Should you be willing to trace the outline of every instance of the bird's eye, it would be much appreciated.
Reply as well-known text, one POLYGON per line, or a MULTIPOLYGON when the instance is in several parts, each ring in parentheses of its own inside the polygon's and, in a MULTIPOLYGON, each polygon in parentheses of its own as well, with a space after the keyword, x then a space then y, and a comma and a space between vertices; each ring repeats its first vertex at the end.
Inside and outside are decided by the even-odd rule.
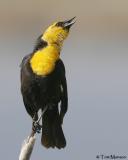
POLYGON ((61 27, 63 27, 63 22, 58 22, 56 25, 56 26, 61 27))

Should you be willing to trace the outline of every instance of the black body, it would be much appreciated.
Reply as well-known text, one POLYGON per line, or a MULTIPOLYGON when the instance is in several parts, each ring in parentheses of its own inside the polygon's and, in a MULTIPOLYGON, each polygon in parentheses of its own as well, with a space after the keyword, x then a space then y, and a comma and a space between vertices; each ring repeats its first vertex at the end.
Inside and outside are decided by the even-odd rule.
POLYGON ((43 110, 45 106, 48 106, 48 108, 44 115, 42 119, 42 127, 43 125, 42 132, 42 139, 41 141, 44 146, 48 148, 53 147, 62 148, 66 146, 66 141, 63 133, 62 126, 63 118, 67 110, 68 101, 67 90, 67 86, 65 74, 65 68, 63 63, 61 59, 60 59, 56 62, 54 71, 50 74, 46 76, 38 76, 34 74, 30 66, 30 60, 33 55, 35 51, 46 46, 47 44, 43 42, 40 41, 36 46, 33 53, 26 56, 23 60, 21 66, 21 90, 25 107, 29 115, 36 120, 38 118, 37 113, 39 109, 43 110), (59 102, 60 104, 60 112, 59 109, 59 102))

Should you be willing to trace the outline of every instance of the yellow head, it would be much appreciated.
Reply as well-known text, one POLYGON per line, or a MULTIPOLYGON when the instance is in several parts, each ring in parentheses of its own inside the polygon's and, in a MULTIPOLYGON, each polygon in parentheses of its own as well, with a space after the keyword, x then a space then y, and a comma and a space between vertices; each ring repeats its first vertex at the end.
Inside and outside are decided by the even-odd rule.
POLYGON ((73 21, 75 17, 67 21, 54 23, 54 24, 49 27, 48 28, 44 33, 42 37, 42 35, 38 38, 37 43, 34 49, 34 53, 30 61, 30 64, 33 71, 36 75, 41 76, 45 76, 49 74, 54 70, 56 62, 59 58, 59 54, 60 54, 61 47, 65 38, 68 36, 70 27, 76 22, 73 22, 73 21))
POLYGON ((41 38, 49 44, 56 44, 60 46, 64 43, 63 42, 66 38, 68 36, 70 27, 76 22, 72 21, 76 18, 75 17, 67 21, 62 22, 58 22, 54 23, 50 26, 46 30, 41 38))

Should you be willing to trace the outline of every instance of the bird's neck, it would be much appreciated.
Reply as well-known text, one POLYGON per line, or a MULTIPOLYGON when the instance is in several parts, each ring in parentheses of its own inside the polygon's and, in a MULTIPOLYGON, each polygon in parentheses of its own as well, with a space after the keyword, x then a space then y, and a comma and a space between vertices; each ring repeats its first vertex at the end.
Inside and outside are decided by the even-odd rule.
POLYGON ((49 74, 54 70, 56 61, 59 59, 60 51, 61 50, 60 46, 59 46, 56 44, 49 44, 44 48, 39 50, 34 53, 30 61, 30 65, 32 69, 32 70, 36 75, 41 76, 45 76, 49 74))

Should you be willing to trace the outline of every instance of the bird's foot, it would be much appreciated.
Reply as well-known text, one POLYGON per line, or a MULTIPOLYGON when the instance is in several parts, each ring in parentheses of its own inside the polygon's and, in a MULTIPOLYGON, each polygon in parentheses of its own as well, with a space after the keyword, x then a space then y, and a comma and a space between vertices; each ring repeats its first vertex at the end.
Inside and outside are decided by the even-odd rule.
POLYGON ((37 132, 38 133, 42 132, 41 131, 42 126, 40 125, 38 121, 33 121, 33 123, 32 128, 35 133, 37 132))

